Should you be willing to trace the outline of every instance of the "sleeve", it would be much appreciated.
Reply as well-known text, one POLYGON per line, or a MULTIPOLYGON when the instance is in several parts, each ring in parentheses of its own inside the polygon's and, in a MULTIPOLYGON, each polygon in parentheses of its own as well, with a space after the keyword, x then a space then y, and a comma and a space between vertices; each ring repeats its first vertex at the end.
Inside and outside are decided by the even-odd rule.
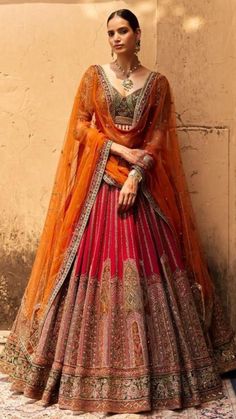
POLYGON ((82 123, 91 122, 94 111, 93 104, 93 100, 94 78, 94 70, 93 66, 90 66, 86 71, 83 76, 80 83, 77 94, 78 94, 78 102, 77 121, 78 127, 80 123, 82 123))
POLYGON ((111 141, 102 132, 95 127, 93 123, 94 107, 94 102, 93 98, 96 91, 96 80, 95 69, 92 64, 85 72, 81 80, 77 91, 76 98, 75 121, 74 130, 74 138, 81 143, 85 142, 89 145, 94 145, 94 139, 100 143, 111 141))
POLYGON ((168 127, 171 108, 171 95, 169 83, 166 77, 162 75, 158 80, 156 90, 155 98, 154 103, 150 112, 148 124, 150 127, 148 131, 144 149, 148 151, 155 158, 162 148, 166 140, 166 134, 168 127))
POLYGON ((80 82, 76 95, 76 101, 75 99, 76 107, 75 111, 76 113, 76 121, 74 133, 75 138, 79 140, 81 129, 84 130, 85 127, 89 128, 91 127, 92 119, 94 112, 94 107, 93 96, 95 88, 96 88, 95 83, 95 70, 92 64, 84 73, 80 82))

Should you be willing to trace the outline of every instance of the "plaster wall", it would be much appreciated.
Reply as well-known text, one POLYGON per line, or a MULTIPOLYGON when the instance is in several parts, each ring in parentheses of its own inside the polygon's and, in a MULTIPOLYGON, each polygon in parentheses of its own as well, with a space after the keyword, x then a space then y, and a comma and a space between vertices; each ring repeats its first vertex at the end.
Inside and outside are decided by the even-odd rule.
POLYGON ((110 58, 110 49, 107 43, 106 30, 106 18, 113 10, 123 7, 130 8, 138 15, 143 32, 140 58, 145 65, 164 73, 168 78, 173 89, 178 113, 179 135, 183 158, 202 239, 214 277, 224 295, 224 300, 233 321, 236 325, 236 311, 231 303, 236 296, 235 235, 235 118, 236 81, 233 75, 236 69, 236 11, 233 0, 188 1, 184 0, 131 1, 108 1, 42 2, 0 1, 1 34, 0 41, 0 191, 0 232, 0 307, 0 328, 5 329, 11 326, 25 286, 27 282, 45 216, 56 167, 75 93, 82 73, 90 64, 107 62, 110 58))
POLYGON ((183 159, 202 240, 213 277, 224 302, 231 316, 232 324, 236 327, 236 312, 234 303, 236 295, 235 238, 235 137, 236 121, 235 117, 236 103, 236 43, 236 9, 234 0, 190 1, 158 0, 156 12, 157 22, 157 52, 156 65, 167 75, 173 87, 176 105, 179 129, 179 136, 183 159))

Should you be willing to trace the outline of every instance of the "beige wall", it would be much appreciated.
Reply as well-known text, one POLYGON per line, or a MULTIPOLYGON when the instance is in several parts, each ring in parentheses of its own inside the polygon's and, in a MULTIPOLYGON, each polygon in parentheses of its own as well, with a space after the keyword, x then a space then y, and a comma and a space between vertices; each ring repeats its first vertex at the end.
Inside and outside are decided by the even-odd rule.
POLYGON ((236 9, 234 0, 190 1, 159 0, 157 8, 157 37, 158 41, 157 56, 157 62, 162 72, 167 73, 174 90, 178 115, 182 153, 194 206, 204 246, 208 257, 209 265, 226 304, 231 314, 232 322, 236 327, 236 311, 234 303, 236 296, 235 196, 235 171, 236 167, 235 152, 235 135, 236 121, 235 117, 236 103, 236 60, 236 9))
POLYGON ((111 59, 106 37, 106 19, 110 12, 121 7, 128 7, 138 15, 143 29, 141 59, 146 65, 163 73, 168 77, 174 91, 179 119, 179 132, 184 161, 201 234, 211 268, 220 287, 227 286, 229 296, 225 300, 231 313, 232 321, 236 323, 236 310, 230 302, 236 295, 235 236, 235 162, 234 153, 236 80, 233 76, 236 69, 236 11, 233 7, 235 0, 190 1, 161 0, 155 1, 53 2, 0 2, 0 15, 2 26, 0 41, 0 150, 1 226, 0 249, 1 271, 0 304, 3 309, 0 327, 5 328, 11 324, 27 280, 45 215, 56 166, 75 92, 83 71, 89 64, 106 62, 111 59))

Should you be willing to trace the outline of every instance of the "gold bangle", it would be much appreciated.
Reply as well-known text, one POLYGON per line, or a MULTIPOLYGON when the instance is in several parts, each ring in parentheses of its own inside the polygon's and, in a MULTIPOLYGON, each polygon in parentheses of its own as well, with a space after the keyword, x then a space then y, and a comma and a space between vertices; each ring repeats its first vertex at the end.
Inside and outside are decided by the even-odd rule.
POLYGON ((128 176, 130 177, 134 177, 137 178, 138 182, 140 183, 142 179, 142 176, 141 175, 137 170, 133 169, 129 172, 128 176))

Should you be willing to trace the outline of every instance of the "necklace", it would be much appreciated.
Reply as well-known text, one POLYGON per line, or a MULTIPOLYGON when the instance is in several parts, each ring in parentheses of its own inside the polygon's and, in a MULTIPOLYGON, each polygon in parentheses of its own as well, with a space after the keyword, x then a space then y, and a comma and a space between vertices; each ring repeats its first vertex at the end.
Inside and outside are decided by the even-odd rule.
POLYGON ((141 65, 140 61, 137 62, 137 64, 130 68, 127 72, 118 64, 117 60, 114 62, 118 69, 124 74, 125 78, 122 82, 122 85, 125 91, 129 91, 133 86, 134 85, 132 80, 129 78, 131 73, 133 73, 136 69, 140 67, 141 65))

